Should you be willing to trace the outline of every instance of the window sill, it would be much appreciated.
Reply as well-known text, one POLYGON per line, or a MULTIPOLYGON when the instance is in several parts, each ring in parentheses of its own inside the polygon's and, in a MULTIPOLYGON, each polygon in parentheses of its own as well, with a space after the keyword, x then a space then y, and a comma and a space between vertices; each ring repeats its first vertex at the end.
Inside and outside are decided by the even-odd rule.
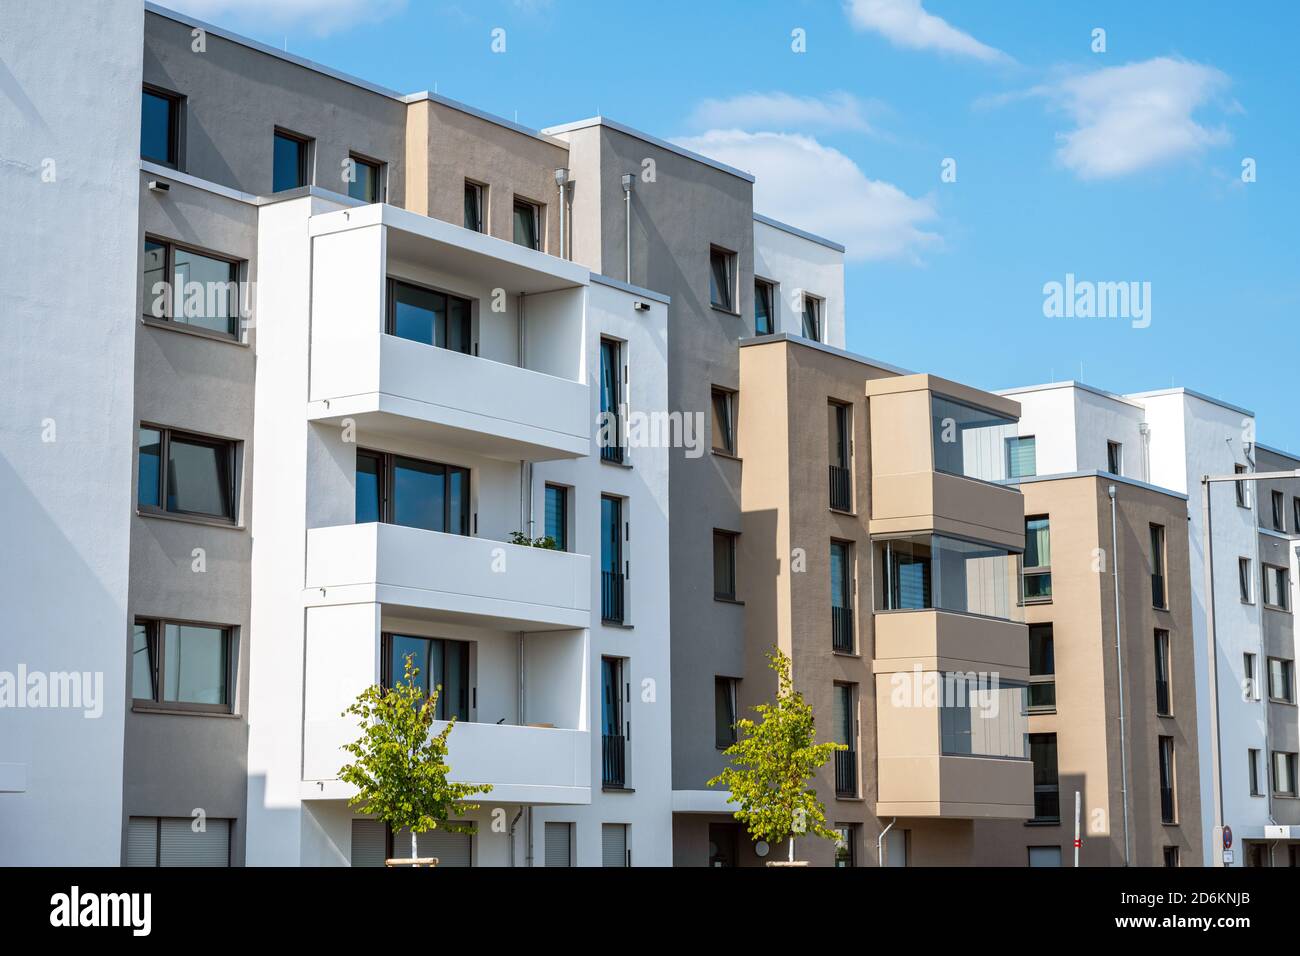
POLYGON ((714 602, 740 606, 744 606, 745 601, 714 594, 714 602))
POLYGON ((828 510, 833 514, 844 515, 842 516, 857 518, 857 512, 853 510, 840 509, 833 507, 829 507, 828 510))
POLYGON ((1296 702, 1292 700, 1282 699, 1270 697, 1268 699, 1269 703, 1287 706, 1296 706, 1296 702))
POLYGON ((228 335, 180 323, 142 316, 141 324, 147 327, 179 333, 243 348, 251 348, 250 344, 241 337, 228 335))
POLYGON ((849 651, 844 651, 832 649, 832 655, 835 657, 839 657, 848 659, 861 660, 862 656, 859 652, 849 651))
POLYGON ((1161 713, 1157 711, 1155 714, 1156 717, 1160 719, 1171 720, 1175 719, 1175 715, 1172 713, 1161 713))
POLYGON ((627 622, 602 619, 601 622, 602 626, 626 630, 633 630, 633 624, 627 622))
POLYGON ((840 802, 865 803, 865 799, 863 796, 850 794, 841 794, 837 793, 834 798, 840 802))
POLYGON ((1029 827, 1057 827, 1061 826, 1061 821, 1058 817, 1057 819, 1045 819, 1041 820, 1033 819, 1024 822, 1024 826, 1029 827))
POLYGON ((138 517, 178 522, 237 531, 245 531, 245 527, 240 523, 218 518, 209 518, 202 516, 144 509, 137 507, 136 513, 138 517))
POLYGON ((607 785, 602 784, 602 792, 609 793, 615 793, 632 794, 636 792, 635 788, 607 785))
POLYGON ((193 717, 232 718, 239 718, 241 714, 232 712, 191 709, 152 704, 133 701, 130 708, 133 713, 193 717))

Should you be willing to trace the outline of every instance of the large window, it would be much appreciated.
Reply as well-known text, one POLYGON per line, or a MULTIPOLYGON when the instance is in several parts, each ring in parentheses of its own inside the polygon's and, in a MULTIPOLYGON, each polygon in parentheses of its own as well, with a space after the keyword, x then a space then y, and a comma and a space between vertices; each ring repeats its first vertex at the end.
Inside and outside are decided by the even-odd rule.
POLYGON ((754 296, 755 308, 755 332, 759 335, 772 334, 775 330, 776 316, 775 307, 776 297, 774 284, 764 280, 756 279, 754 296))
POLYGON ((854 649, 854 617, 853 613, 854 567, 854 553, 852 543, 832 540, 830 548, 830 565, 832 644, 833 650, 844 653, 852 653, 854 649))
POLYGON ((737 678, 717 676, 715 680, 715 745, 717 749, 724 750, 736 742, 737 734, 735 726, 737 719, 737 678))
POLYGON ((1157 609, 1168 609, 1168 599, 1165 570, 1166 566, 1166 540, 1164 527, 1156 524, 1149 524, 1152 605, 1157 609))
POLYGON ((1046 516, 1030 516, 1025 519, 1025 550, 1023 560, 1023 599, 1025 603, 1040 603, 1052 601, 1052 592, 1050 519, 1046 516))
POLYGON ((1034 795, 1034 815, 1032 823, 1058 823, 1060 818, 1059 781, 1057 755, 1057 739, 1054 733, 1029 734, 1030 755, 1033 765, 1034 795))
POLYGON ((1028 690, 1028 705, 1031 712, 1054 712, 1056 708, 1053 625, 1049 623, 1029 624, 1029 658, 1030 680, 1028 690))
POLYGON ((735 311, 736 288, 736 257, 735 253, 716 247, 710 247, 710 302, 713 307, 728 311, 735 311))
POLYGON ((165 240, 146 237, 141 260, 144 314, 149 319, 169 322, 235 338, 239 332, 239 308, 240 304, 239 265, 235 260, 204 253, 165 240))
POLYGON ((1297 795, 1297 753, 1273 752, 1273 793, 1282 796, 1293 797, 1297 795))
POLYGON ((233 628, 218 625, 139 619, 133 625, 132 664, 132 696, 136 702, 163 708, 228 713, 232 711, 236 668, 233 628))
POLYGON ((142 425, 139 430, 138 480, 137 503, 142 511, 218 518, 233 522, 235 518, 235 442, 201 436, 150 425, 142 425))
POLYGON ((829 499, 831 509, 848 512, 852 510, 851 441, 851 406, 833 401, 828 403, 829 499))
POLYGON ((1269 607, 1282 610, 1287 610, 1289 605, 1289 572, 1287 568, 1263 564, 1264 604, 1269 607))
POLYGON ((1012 479, 1036 476, 1036 436, 1013 436, 1006 439, 1007 459, 1007 477, 1012 479))
POLYGON ((736 546, 738 535, 733 532, 714 529, 713 536, 714 599, 736 601, 736 546))
POLYGON ((487 187, 467 180, 464 186, 464 217, 463 224, 465 228, 481 233, 485 232, 485 218, 484 214, 486 207, 485 199, 487 187))
POLYGON ((1268 658, 1268 693, 1271 700, 1287 703, 1294 703, 1293 661, 1277 658, 1268 658))
POLYGON ((540 250, 540 207, 534 203, 515 197, 513 204, 513 241, 517 244, 536 250, 540 250))
POLYGON ((310 183, 310 172, 312 140, 283 130, 276 130, 274 135, 273 154, 273 192, 279 192, 305 186, 310 183))
POLYGON ((625 454, 622 421, 623 414, 622 393, 622 354, 621 343, 615 340, 602 338, 600 342, 600 402, 601 426, 599 432, 601 460, 619 463, 623 462, 625 454))
POLYGON ((603 494, 601 501, 601 521, 602 619, 607 622, 622 623, 624 619, 624 573, 622 550, 625 531, 623 525, 623 499, 603 494))
POLYGON ((464 535, 470 534, 470 472, 467 468, 358 448, 356 459, 356 523, 382 522, 433 531, 464 535))
POLYGON ((736 393, 730 390, 714 387, 711 391, 712 421, 712 445, 713 451, 731 455, 736 455, 735 418, 735 405, 736 393))
POLYGON ((348 183, 348 196, 366 203, 377 203, 383 201, 383 179, 384 167, 382 163, 351 154, 349 158, 352 175, 348 183))
POLYGON ((468 721, 470 705, 470 679, 469 674, 470 644, 462 641, 387 633, 383 637, 384 667, 383 687, 388 688, 406 683, 405 668, 408 655, 417 671, 413 683, 427 698, 440 687, 436 719, 468 721))
POLYGON ((625 734, 623 712, 625 698, 630 692, 625 683, 623 658, 601 657, 602 690, 601 694, 602 762, 602 787, 623 788, 626 784, 625 734))
POLYGON ((569 489, 563 486, 549 484, 545 486, 544 518, 545 522, 544 535, 554 541, 556 549, 562 551, 569 551, 569 489))
POLYGON ((916 535, 896 538, 878 539, 874 542, 877 573, 875 584, 876 608, 882 611, 936 609, 975 614, 1007 620, 1018 620, 1022 614, 1017 601, 1017 555, 1002 548, 939 535, 916 535))
POLYGON ((1013 420, 993 412, 933 395, 931 401, 933 457, 936 471, 988 481, 1001 481, 1007 477, 1006 441, 1015 436, 1016 424, 1013 420))
POLYGON ((1172 713, 1170 692, 1171 678, 1170 640, 1168 630, 1156 629, 1154 633, 1155 691, 1156 714, 1162 716, 1168 716, 1172 713))
POLYGON ((1174 739, 1168 736, 1158 736, 1158 777, 1162 823, 1171 824, 1176 822, 1174 739))
POLYGON ((835 683, 833 687, 833 730, 835 743, 843 745, 848 749, 835 751, 835 781, 836 795, 840 797, 855 797, 858 791, 857 768, 857 754, 856 685, 847 683, 835 683))
POLYGON ((180 167, 180 119, 183 99, 176 95, 156 88, 146 87, 142 89, 142 111, 140 155, 142 159, 175 168, 180 167))
POLYGON ((805 293, 803 297, 802 330, 803 337, 817 342, 822 342, 823 330, 824 299, 805 293))
POLYGON ((1025 707, 1027 685, 993 680, 972 673, 946 672, 942 674, 940 711, 941 749, 945 755, 1002 757, 1025 759, 1029 718, 1025 707))
POLYGON ((468 300, 391 278, 388 282, 388 306, 385 332, 398 337, 466 354, 471 352, 472 303, 468 300))

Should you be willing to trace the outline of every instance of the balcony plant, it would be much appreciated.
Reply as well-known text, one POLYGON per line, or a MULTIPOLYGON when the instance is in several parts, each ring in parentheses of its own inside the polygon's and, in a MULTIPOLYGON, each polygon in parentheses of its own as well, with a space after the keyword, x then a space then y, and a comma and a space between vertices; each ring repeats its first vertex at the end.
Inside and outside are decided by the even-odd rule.
POLYGON ((532 547, 554 550, 558 550, 558 545, 554 537, 549 535, 532 538, 520 531, 515 531, 510 533, 510 543, 521 546, 532 547))
POLYGON ((728 802, 739 804, 733 816, 746 827, 752 840, 775 845, 788 839, 788 865, 799 865, 794 858, 795 835, 808 834, 837 841, 839 834, 826 826, 825 810, 810 782, 834 751, 848 749, 844 744, 817 743, 812 709, 792 685, 791 660, 777 647, 766 657, 779 682, 775 701, 755 706, 759 719, 740 718, 735 725, 739 739, 723 752, 731 762, 720 774, 708 781, 708 786, 725 786, 730 792, 728 802))
POLYGON ((436 859, 418 859, 416 834, 440 828, 459 833, 475 833, 474 823, 451 818, 479 808, 477 804, 465 803, 467 797, 491 791, 491 786, 448 781, 450 768, 447 762, 448 739, 456 724, 454 716, 437 735, 431 732, 442 687, 438 684, 427 697, 416 679, 420 672, 408 654, 404 666, 404 680, 387 689, 375 684, 365 689, 343 714, 360 718, 362 733, 357 740, 343 747, 354 759, 339 770, 339 779, 358 788, 348 804, 385 822, 394 833, 406 827, 411 835, 411 860, 387 860, 388 865, 436 865, 436 859))

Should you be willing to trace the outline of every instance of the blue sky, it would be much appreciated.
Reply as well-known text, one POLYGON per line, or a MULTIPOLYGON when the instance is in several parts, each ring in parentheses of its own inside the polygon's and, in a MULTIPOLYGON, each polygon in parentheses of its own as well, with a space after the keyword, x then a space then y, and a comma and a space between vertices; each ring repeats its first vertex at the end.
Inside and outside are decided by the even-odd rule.
POLYGON ((171 4, 266 42, 400 91, 429 89, 538 128, 600 113, 757 172, 756 209, 848 244, 848 345, 854 351, 991 389, 1074 377, 1116 392, 1184 385, 1255 410, 1263 443, 1300 451, 1295 384, 1300 375, 1300 210, 1295 179, 1300 173, 1300 5, 1278 0, 1241 6, 1204 0, 1069 3, 1038 0, 902 0, 601 3, 585 0, 176 0, 171 4), (1150 326, 1137 329, 1125 318, 1046 318, 1043 287, 1069 273, 1084 281, 1150 283, 1150 326), (505 29, 505 53, 491 52, 493 28, 505 29), (956 160, 956 182, 941 182, 942 162, 956 160), (1255 161, 1256 182, 1241 181, 1245 158, 1255 161), (1093 29, 1105 29, 1105 52, 1093 52, 1093 29), (806 52, 792 50, 795 29, 804 30, 806 52))

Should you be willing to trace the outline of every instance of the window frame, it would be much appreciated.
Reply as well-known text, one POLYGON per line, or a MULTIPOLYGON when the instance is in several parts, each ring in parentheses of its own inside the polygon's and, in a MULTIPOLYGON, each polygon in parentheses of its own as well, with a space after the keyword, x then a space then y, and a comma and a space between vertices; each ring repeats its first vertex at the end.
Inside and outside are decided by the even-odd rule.
POLYGON ((1238 556, 1239 584, 1239 595, 1241 603, 1251 605, 1255 603, 1253 571, 1253 564, 1252 559, 1246 556, 1238 556))
POLYGON ((715 244, 710 244, 709 263, 709 301, 711 308, 734 315, 739 314, 737 309, 739 297, 738 283, 739 273, 737 252, 715 244), (714 298, 714 292, 719 289, 714 269, 714 256, 722 256, 726 274, 726 300, 721 302, 714 298))
POLYGON ((146 232, 140 247, 141 265, 139 272, 142 289, 141 306, 141 318, 144 323, 225 341, 243 342, 243 308, 245 260, 146 232), (233 314, 229 318, 232 328, 226 332, 221 332, 174 318, 175 294, 175 254, 178 250, 227 264, 231 270, 229 282, 235 285, 235 298, 233 314), (164 302, 164 315, 156 316, 145 306, 154 300, 150 289, 145 287, 143 259, 149 242, 164 247, 163 272, 168 289, 164 302))
POLYGON ((347 195, 351 198, 360 200, 368 204, 376 204, 386 202, 388 164, 382 161, 354 151, 349 151, 348 158, 356 167, 365 166, 372 170, 375 194, 373 198, 368 198, 353 196, 351 188, 356 179, 348 183, 347 195))
MULTIPOLYGON (((396 512, 395 489, 395 463, 398 458, 443 468, 444 482, 452 471, 463 472, 466 480, 463 510, 464 525, 465 529, 463 533, 445 530, 451 514, 451 496, 447 491, 449 483, 444 485, 443 531, 432 532, 472 537, 476 535, 474 530, 473 487, 473 469, 460 465, 417 458, 410 455, 388 452, 364 446, 356 446, 356 456, 358 460, 363 456, 378 460, 378 489, 380 497, 377 523, 430 531, 417 526, 401 525, 393 519, 396 512)), ((371 523, 357 521, 354 510, 354 524, 371 523)), ((355 499, 355 478, 356 470, 354 464, 354 503, 355 499)))
POLYGON ((143 95, 148 94, 168 102, 170 106, 168 128, 168 159, 162 160, 152 157, 146 157, 143 153, 143 142, 141 142, 141 160, 179 171, 183 169, 184 124, 183 113, 187 98, 182 94, 150 83, 142 83, 141 87, 142 133, 143 135, 143 95))
POLYGON ((715 693, 714 697, 715 711, 714 727, 715 731, 715 750, 724 751, 733 745, 738 741, 738 734, 735 725, 739 718, 737 699, 739 678, 721 675, 715 675, 715 693), (718 704, 725 699, 731 719, 729 723, 729 738, 725 742, 718 737, 718 732, 721 728, 720 717, 718 710, 718 704))
POLYGON ((1290 610, 1290 573, 1289 568, 1272 564, 1261 562, 1261 599, 1263 607, 1272 610, 1285 612, 1290 610), (1274 584, 1270 587, 1270 579, 1276 580, 1274 584), (1270 596, 1270 591, 1276 593, 1270 596), (1276 600, 1270 600, 1271 596, 1276 600))
POLYGON ((738 392, 721 386, 713 385, 711 389, 711 413, 710 425, 711 451, 715 454, 737 458, 737 433, 736 400, 738 392), (719 445, 716 425, 718 418, 718 400, 723 400, 725 417, 724 418, 726 431, 724 445, 719 445))
POLYGON ((512 242, 524 248, 530 248, 536 251, 543 251, 544 245, 542 230, 542 204, 515 193, 512 199, 512 242), (521 207, 526 207, 531 210, 534 235, 534 243, 530 246, 517 240, 513 233, 515 218, 521 207))
POLYGON ((1160 717, 1173 717, 1172 680, 1172 647, 1169 631, 1163 628, 1154 629, 1153 647, 1155 667, 1153 673, 1155 685, 1155 714, 1160 717), (1163 708, 1161 698, 1161 672, 1164 676, 1163 708))
POLYGON ((1278 751, 1271 751, 1270 768, 1270 788, 1273 795, 1278 797, 1293 798, 1297 796, 1300 790, 1297 785, 1297 756, 1296 752, 1278 751), (1283 789, 1279 787, 1279 766, 1285 767, 1287 776, 1289 780, 1289 789, 1283 789))
POLYGON ((834 399, 828 399, 828 510, 844 514, 853 514, 855 492, 852 467, 854 450, 853 431, 853 405, 834 399), (847 501, 844 507, 839 507, 835 495, 847 491, 847 501), (845 474, 837 476, 836 468, 845 474))
POLYGON ((601 613, 601 623, 627 627, 628 610, 626 606, 626 585, 630 575, 625 546, 630 538, 630 526, 626 507, 627 497, 612 493, 602 493, 600 497, 600 567, 602 580, 601 613), (611 535, 605 521, 605 504, 608 500, 611 506, 610 511, 613 518, 614 530, 611 535), (610 561, 606 560, 606 545, 611 545, 613 549, 610 561), (604 580, 605 573, 616 576, 607 586, 604 580), (611 607, 607 608, 605 598, 608 589, 611 607), (609 570, 604 566, 609 562, 615 570, 609 570))
POLYGON ((1261 797, 1265 795, 1260 787, 1259 758, 1261 752, 1260 748, 1248 748, 1247 752, 1248 758, 1248 781, 1249 795, 1253 797, 1261 797))
POLYGON ((439 288, 391 275, 386 275, 385 283, 384 334, 419 344, 441 349, 458 354, 477 356, 477 342, 474 331, 477 300, 439 288), (405 337, 397 334, 397 290, 399 286, 442 298, 444 302, 444 339, 449 338, 451 329, 451 301, 455 300, 466 305, 467 325, 464 334, 467 347, 464 351, 437 344, 437 328, 432 329, 434 341, 430 342, 405 337))
POLYGON ((777 313, 776 313, 778 298, 777 291, 778 283, 755 275, 754 308, 754 321, 755 335, 775 334, 778 330, 777 313), (758 322, 760 301, 766 306, 768 327, 766 330, 760 329, 758 322))
POLYGON ((1169 603, 1167 564, 1167 553, 1168 541, 1165 526, 1149 522, 1149 531, 1151 575, 1152 605, 1154 609, 1166 611, 1170 610, 1169 603))
POLYGON ((272 182, 271 194, 273 195, 312 185, 315 154, 315 139, 308 136, 277 125, 273 129, 272 182), (280 138, 297 143, 300 148, 298 156, 298 184, 281 189, 275 189, 274 174, 274 138, 280 138))
POLYGON ((464 192, 467 199, 471 191, 473 192, 477 223, 474 227, 462 222, 463 227, 479 234, 487 234, 487 213, 488 209, 487 196, 488 187, 486 184, 467 178, 464 181, 464 192))
POLYGON ((1257 701, 1261 699, 1258 677, 1258 655, 1252 652, 1243 652, 1243 677, 1248 686, 1245 688, 1248 694, 1248 700, 1257 701))
POLYGON ((1161 799, 1161 825, 1175 826, 1179 823, 1178 802, 1178 792, 1176 776, 1177 768, 1174 737, 1170 735, 1157 735, 1157 781, 1161 799), (1164 792, 1167 788, 1169 792, 1169 814, 1165 815, 1164 792), (1164 786, 1167 777, 1168 787, 1164 786))
MULTIPOLYGON (((438 707, 444 713, 448 712, 445 700, 447 663, 447 643, 464 644, 464 668, 465 718, 456 715, 457 721, 472 722, 476 714, 476 686, 474 676, 473 656, 476 652, 475 642, 438 636, 381 630, 381 669, 379 685, 386 692, 392 688, 394 639, 398 637, 439 643, 442 655, 443 689, 439 694, 438 707)), ((423 692, 426 699, 430 696, 432 689, 430 667, 423 674, 423 692)), ((435 715, 436 720, 448 721, 452 718, 435 715)))
POLYGON ((1024 517, 1026 545, 1025 551, 1021 553, 1021 579, 1020 596, 1022 606, 1046 604, 1053 603, 1051 560, 1051 522, 1049 514, 1031 514, 1024 517), (1024 559, 1028 552, 1029 522, 1041 520, 1047 524, 1048 564, 1029 566, 1024 559), (1046 594, 1039 594, 1032 597, 1028 595, 1025 583, 1030 577, 1045 580, 1047 584, 1046 594))
MULTIPOLYGON (((623 423, 628 406, 625 401, 626 341, 603 335, 599 337, 598 350, 597 386, 598 390, 598 411, 601 416, 612 416, 614 424, 614 442, 610 444, 600 443, 598 437, 606 432, 603 426, 597 430, 601 461, 617 465, 628 465, 629 445, 624 442, 623 423), (605 386, 607 375, 611 378, 613 396, 607 396, 605 386), (611 408, 606 405, 607 397, 612 397, 614 403, 611 408)), ((602 417, 601 422, 609 420, 602 417)))
POLYGON ((554 538, 557 550, 569 553, 572 543, 570 529, 570 503, 571 487, 553 482, 546 482, 544 486, 543 499, 543 536, 554 538), (549 496, 550 492, 558 492, 560 517, 559 522, 562 538, 556 538, 549 532, 549 496))
POLYGON ((837 705, 843 703, 846 726, 832 726, 832 738, 844 736, 845 740, 834 739, 835 743, 844 745, 848 749, 834 751, 833 763, 835 768, 835 798, 840 799, 856 799, 861 792, 857 756, 859 752, 860 721, 859 717, 860 689, 856 682, 846 681, 832 681, 832 724, 835 725, 835 712, 837 705), (845 789, 839 785, 845 777, 850 786, 845 789))
POLYGON ((714 600, 729 603, 740 603, 737 596, 738 592, 737 577, 738 579, 737 562, 739 533, 714 527, 712 536, 714 557, 713 564, 713 574, 714 600), (725 582, 729 587, 730 593, 718 591, 718 549, 720 541, 726 541, 729 581, 725 582))
POLYGON ((1282 490, 1273 489, 1270 494, 1272 523, 1274 530, 1285 533, 1286 529, 1285 516, 1285 494, 1282 490))
POLYGON ((1006 452, 1006 473, 1009 481, 1017 481, 1023 478, 1035 477, 1037 473, 1036 462, 1036 435, 1016 435, 1005 438, 1006 452), (1017 458, 1016 454, 1023 443, 1033 443, 1033 467, 1031 471, 1024 473, 1016 473, 1017 469, 1012 467, 1017 458))
POLYGON ((1300 535, 1300 495, 1292 497, 1293 513, 1293 533, 1300 535))
MULTIPOLYGON (((1236 505, 1241 508, 1251 510, 1251 505, 1249 493, 1249 482, 1243 480, 1239 480, 1234 482, 1236 505)), ((1248 474, 1249 470, 1247 466, 1243 464, 1238 463, 1234 465, 1234 474, 1248 474)))
POLYGON ((1026 704, 1028 714, 1047 714, 1056 713, 1057 709, 1055 690, 1054 622, 1034 622, 1028 624, 1028 630, 1030 671, 1028 681, 1029 692, 1036 686, 1052 686, 1052 702, 1048 704, 1032 704, 1027 691, 1026 704), (1034 657, 1033 650, 1034 635, 1036 630, 1041 634, 1045 628, 1047 634, 1046 638, 1052 665, 1051 671, 1035 674, 1033 670, 1034 657))
POLYGON ((146 629, 146 634, 154 696, 147 698, 137 698, 134 693, 134 667, 132 663, 131 709, 138 712, 169 712, 182 711, 195 714, 235 714, 238 675, 239 627, 211 622, 139 615, 133 619, 132 640, 132 654, 134 654, 134 628, 143 625, 146 629), (226 701, 222 704, 208 704, 197 702, 162 700, 163 685, 166 674, 166 647, 165 630, 168 625, 211 628, 221 631, 223 641, 226 701))
POLYGON ((1034 767, 1034 816, 1028 821, 1028 825, 1059 825, 1061 821, 1060 808, 1059 740, 1057 733, 1028 733, 1029 760, 1034 767), (1053 782, 1038 783, 1038 766, 1033 762, 1034 744, 1036 737, 1043 746, 1047 745, 1049 737, 1054 761, 1052 772, 1053 782), (1055 815, 1039 816, 1039 793, 1045 796, 1054 792, 1058 809, 1055 815))
POLYGON ((136 429, 136 509, 139 514, 157 517, 168 517, 233 526, 239 526, 240 503, 239 496, 241 460, 239 440, 203 434, 156 424, 148 421, 140 421, 136 429), (226 455, 225 494, 229 515, 220 515, 167 508, 167 492, 170 467, 170 448, 173 437, 178 437, 185 443, 223 449, 226 455), (139 472, 140 468, 140 432, 147 429, 159 432, 158 505, 149 505, 140 502, 139 472))
POLYGON ((1277 657, 1267 657, 1266 661, 1267 677, 1267 694, 1270 702, 1289 704, 1295 704, 1294 662, 1289 659, 1277 657), (1275 694, 1274 664, 1281 665, 1279 673, 1284 682, 1283 695, 1275 694))
POLYGON ((801 297, 801 311, 800 315, 802 336, 812 341, 824 344, 825 338, 825 297, 820 296, 804 291, 801 297), (815 337, 810 338, 805 334, 810 313, 812 315, 815 337))
POLYGON ((1107 439, 1107 472, 1118 477, 1123 475, 1123 443, 1107 439))

